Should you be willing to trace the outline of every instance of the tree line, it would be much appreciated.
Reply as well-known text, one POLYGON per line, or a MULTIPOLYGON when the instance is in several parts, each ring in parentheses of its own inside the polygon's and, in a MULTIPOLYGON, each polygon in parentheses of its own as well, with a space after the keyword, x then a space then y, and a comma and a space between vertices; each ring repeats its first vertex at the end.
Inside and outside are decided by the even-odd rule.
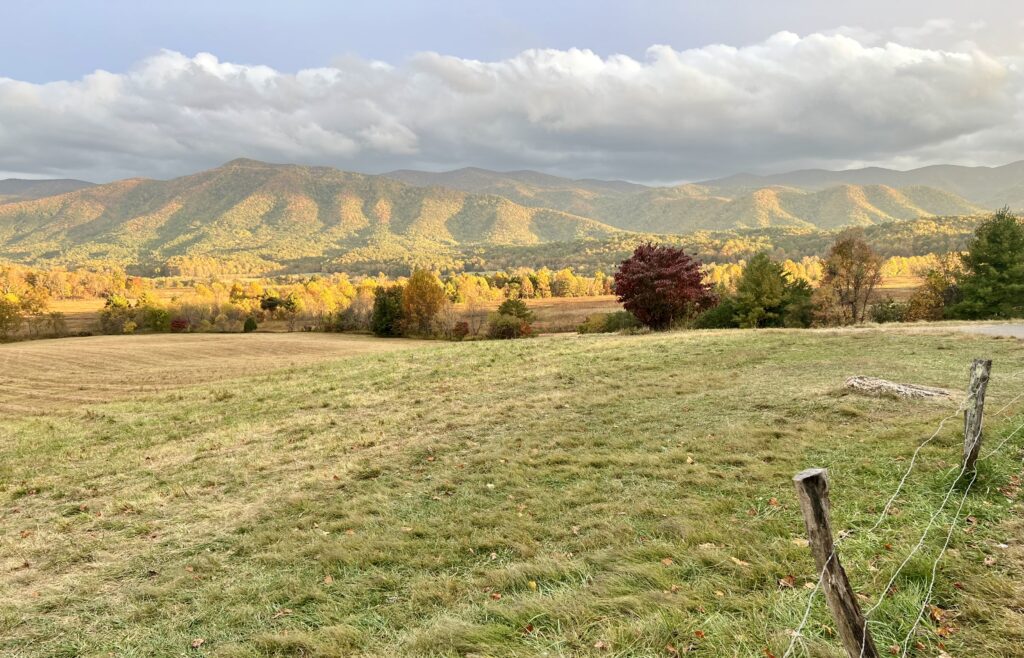
MULTIPOLYGON (((1024 316, 1024 223, 1005 208, 979 224, 965 252, 927 258, 915 266, 929 265, 923 282, 906 302, 878 299, 878 288, 888 264, 855 228, 840 234, 822 261, 817 288, 797 276, 765 252, 758 253, 747 262, 732 286, 713 282, 701 275, 701 262, 679 247, 649 243, 638 246, 615 274, 615 287, 621 303, 640 323, 656 331, 674 327, 712 328, 841 326, 873 320, 879 322, 918 320, 1016 318, 1024 316)), ((911 267, 906 259, 893 266, 911 267)))

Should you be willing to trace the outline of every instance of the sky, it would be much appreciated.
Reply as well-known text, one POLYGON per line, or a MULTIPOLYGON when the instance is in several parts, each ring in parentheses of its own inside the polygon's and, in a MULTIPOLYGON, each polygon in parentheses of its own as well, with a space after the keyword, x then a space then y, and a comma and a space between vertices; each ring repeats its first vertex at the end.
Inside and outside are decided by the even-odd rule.
POLYGON ((827 2, 804 0, 625 1, 589 0, 280 1, 238 0, 153 2, 0 0, 4 37, 0 42, 0 177, 73 177, 101 182, 133 176, 168 178, 210 168, 237 157, 320 165, 373 173, 399 168, 447 170, 471 165, 503 170, 529 168, 572 177, 620 178, 644 183, 699 180, 741 172, 770 173, 808 167, 843 168, 876 165, 903 169, 938 163, 998 166, 1024 157, 1024 4, 1004 0, 827 2))

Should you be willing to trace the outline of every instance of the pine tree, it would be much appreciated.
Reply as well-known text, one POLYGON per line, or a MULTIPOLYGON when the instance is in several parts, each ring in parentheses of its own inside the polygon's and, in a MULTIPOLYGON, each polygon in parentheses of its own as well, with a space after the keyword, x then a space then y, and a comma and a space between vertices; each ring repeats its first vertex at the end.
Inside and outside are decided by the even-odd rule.
POLYGON ((788 279, 781 265, 770 258, 767 253, 763 252, 754 256, 747 264, 737 285, 736 304, 736 319, 740 326, 750 328, 779 326, 783 325, 783 316, 787 295, 788 279))
POLYGON ((951 316, 968 319, 1024 317, 1024 227, 1019 219, 1005 207, 980 225, 962 260, 965 272, 959 282, 960 302, 951 308, 951 316))

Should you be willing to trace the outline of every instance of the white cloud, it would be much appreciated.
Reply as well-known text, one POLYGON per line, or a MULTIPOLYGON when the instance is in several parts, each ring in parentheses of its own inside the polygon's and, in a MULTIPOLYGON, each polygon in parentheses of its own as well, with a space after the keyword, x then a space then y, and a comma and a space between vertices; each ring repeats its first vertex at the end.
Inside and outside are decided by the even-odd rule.
POLYGON ((233 64, 204 53, 191 57, 165 50, 124 73, 96 72, 80 80, 33 84, 0 77, 0 170, 103 179, 131 175, 173 176, 241 157, 339 166, 368 172, 397 167, 441 168, 474 165, 502 168, 534 167, 565 174, 655 180, 697 178, 744 170, 777 170, 797 166, 844 166, 850 163, 1001 162, 1021 157, 1024 89, 1018 60, 987 55, 971 45, 951 51, 912 45, 938 35, 951 38, 957 27, 948 21, 930 21, 922 27, 880 35, 850 28, 802 37, 785 31, 745 48, 717 45, 683 51, 653 45, 642 60, 621 56, 601 57, 587 50, 531 50, 502 61, 484 62, 425 52, 398 66, 346 56, 327 67, 287 74, 267 67, 233 64))

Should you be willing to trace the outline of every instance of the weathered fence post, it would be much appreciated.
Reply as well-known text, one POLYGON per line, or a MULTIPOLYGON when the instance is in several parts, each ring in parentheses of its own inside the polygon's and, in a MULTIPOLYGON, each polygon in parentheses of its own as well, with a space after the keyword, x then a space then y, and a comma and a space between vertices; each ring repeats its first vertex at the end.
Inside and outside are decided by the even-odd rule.
POLYGON ((963 472, 973 471, 982 445, 982 436, 983 411, 987 387, 990 377, 992 360, 974 359, 971 368, 971 376, 968 391, 967 407, 964 412, 964 451, 963 472))
POLYGON ((827 471, 823 469, 808 469, 793 476, 806 527, 810 548, 821 577, 821 585, 829 608, 835 621, 843 646, 851 658, 879 658, 878 654, 852 588, 836 554, 830 522, 830 505, 828 493, 827 471))

